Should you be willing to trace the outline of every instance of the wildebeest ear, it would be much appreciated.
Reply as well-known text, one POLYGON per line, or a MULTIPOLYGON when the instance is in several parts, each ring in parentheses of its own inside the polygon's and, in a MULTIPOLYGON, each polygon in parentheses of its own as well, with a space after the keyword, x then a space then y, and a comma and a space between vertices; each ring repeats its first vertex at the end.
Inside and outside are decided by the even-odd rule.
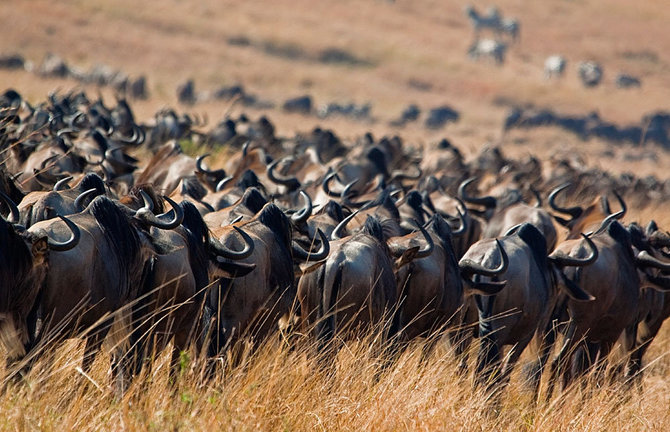
POLYGON ((563 286, 568 296, 574 300, 582 302, 591 301, 595 300, 594 296, 584 290, 574 282, 567 277, 562 271, 556 269, 556 271, 563 282, 563 286))
POLYGON ((488 296, 496 294, 500 292, 506 285, 507 281, 487 282, 474 282, 467 278, 463 278, 465 291, 466 296, 476 294, 488 296))
POLYGON ((217 268, 222 274, 216 276, 232 279, 236 278, 243 277, 252 272, 256 268, 256 264, 251 264, 236 262, 219 257, 218 256, 215 264, 217 268))
POLYGON ((48 247, 48 239, 45 235, 45 237, 41 237, 36 240, 32 243, 32 255, 35 257, 43 255, 47 253, 49 248, 48 247))
POLYGON ((404 251, 400 257, 395 261, 395 268, 397 269, 411 262, 415 257, 420 249, 420 246, 414 246, 404 251))
POLYGON ((298 269, 295 273, 295 276, 298 277, 305 275, 312 272, 316 270, 326 263, 326 260, 315 262, 303 262, 299 264, 298 269))

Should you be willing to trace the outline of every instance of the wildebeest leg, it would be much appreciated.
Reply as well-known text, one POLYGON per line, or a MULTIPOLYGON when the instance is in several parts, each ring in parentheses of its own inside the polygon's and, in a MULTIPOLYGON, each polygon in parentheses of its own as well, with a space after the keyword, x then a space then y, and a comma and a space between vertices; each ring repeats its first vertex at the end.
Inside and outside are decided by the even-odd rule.
POLYGON ((113 322, 113 318, 108 318, 95 328, 92 330, 90 334, 86 336, 86 343, 84 351, 84 357, 82 363, 82 369, 85 373, 89 372, 96 355, 109 331, 113 322))
POLYGON ((556 358, 552 362, 550 374, 550 378, 547 391, 546 400, 550 400, 553 395, 555 384, 560 374, 562 368, 566 367, 565 363, 572 351, 575 344, 574 340, 576 331, 576 324, 572 321, 570 321, 567 328, 563 344, 556 358))
POLYGON ((543 373, 554 346, 556 339, 557 330, 553 322, 549 322, 544 332, 538 331, 535 336, 538 345, 537 352, 538 360, 533 361, 526 371, 526 379, 530 389, 534 396, 534 402, 537 403, 538 401, 541 379, 543 373))

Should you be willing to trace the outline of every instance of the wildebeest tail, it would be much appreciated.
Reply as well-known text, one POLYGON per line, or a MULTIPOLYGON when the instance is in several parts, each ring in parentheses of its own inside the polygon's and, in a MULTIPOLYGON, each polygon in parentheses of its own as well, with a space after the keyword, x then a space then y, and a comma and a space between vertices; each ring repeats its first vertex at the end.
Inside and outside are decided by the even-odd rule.
POLYGON ((336 314, 337 300, 342 282, 343 266, 340 262, 334 272, 328 273, 326 267, 319 271, 326 272, 322 286, 323 290, 322 298, 319 305, 319 313, 317 327, 317 339, 322 347, 326 346, 333 337, 336 329, 336 314), (327 296, 330 292, 330 297, 327 296))

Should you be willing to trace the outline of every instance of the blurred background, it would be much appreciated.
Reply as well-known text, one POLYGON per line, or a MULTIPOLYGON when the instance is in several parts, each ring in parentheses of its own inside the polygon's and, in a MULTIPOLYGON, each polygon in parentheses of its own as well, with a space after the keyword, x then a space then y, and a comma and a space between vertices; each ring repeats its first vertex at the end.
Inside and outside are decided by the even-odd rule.
POLYGON ((345 139, 370 131, 379 135, 399 134, 414 145, 426 145, 447 137, 470 154, 489 142, 503 146, 510 155, 532 152, 546 158, 561 152, 580 152, 593 163, 617 171, 634 170, 637 174, 654 173, 666 155, 655 151, 668 145, 665 118, 658 118, 670 101, 670 79, 668 60, 670 8, 664 0, 549 0, 534 2, 518 0, 478 1, 343 0, 339 1, 278 0, 245 2, 213 0, 115 0, 26 0, 0 3, 0 17, 6 28, 0 42, 0 76, 5 88, 14 88, 34 103, 43 100, 49 92, 80 87, 113 101, 114 94, 127 93, 140 121, 149 120, 160 107, 170 106, 208 118, 210 125, 243 113, 253 117, 268 115, 281 135, 320 126, 332 128, 345 139), (640 156, 639 144, 654 155, 640 156))

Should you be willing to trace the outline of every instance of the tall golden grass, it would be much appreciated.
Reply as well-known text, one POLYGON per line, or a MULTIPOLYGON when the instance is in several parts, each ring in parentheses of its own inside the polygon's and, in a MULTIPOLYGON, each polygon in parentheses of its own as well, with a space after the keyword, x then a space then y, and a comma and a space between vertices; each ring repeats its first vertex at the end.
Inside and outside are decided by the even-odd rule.
POLYGON ((413 342, 386 368, 372 347, 378 344, 379 332, 372 332, 352 341, 338 341, 339 351, 332 357, 319 357, 314 343, 297 333, 297 343, 290 345, 279 334, 272 336, 255 350, 245 349, 233 367, 228 355, 215 360, 215 372, 210 375, 211 363, 196 359, 194 350, 182 353, 177 374, 170 376, 170 355, 166 352, 159 354, 153 364, 134 380, 122 396, 111 385, 108 350, 103 350, 87 374, 80 369, 83 345, 78 339, 47 345, 33 368, 24 378, 8 380, 0 398, 0 430, 329 430, 399 430, 590 431, 613 430, 621 431, 667 430, 670 425, 670 405, 668 344, 669 334, 665 328, 649 352, 642 391, 628 390, 620 384, 598 386, 591 378, 549 400, 535 403, 523 384, 519 373, 515 373, 499 400, 481 390, 472 389, 471 376, 459 373, 458 364, 447 345, 440 343, 427 359, 422 358, 423 341, 413 342))

